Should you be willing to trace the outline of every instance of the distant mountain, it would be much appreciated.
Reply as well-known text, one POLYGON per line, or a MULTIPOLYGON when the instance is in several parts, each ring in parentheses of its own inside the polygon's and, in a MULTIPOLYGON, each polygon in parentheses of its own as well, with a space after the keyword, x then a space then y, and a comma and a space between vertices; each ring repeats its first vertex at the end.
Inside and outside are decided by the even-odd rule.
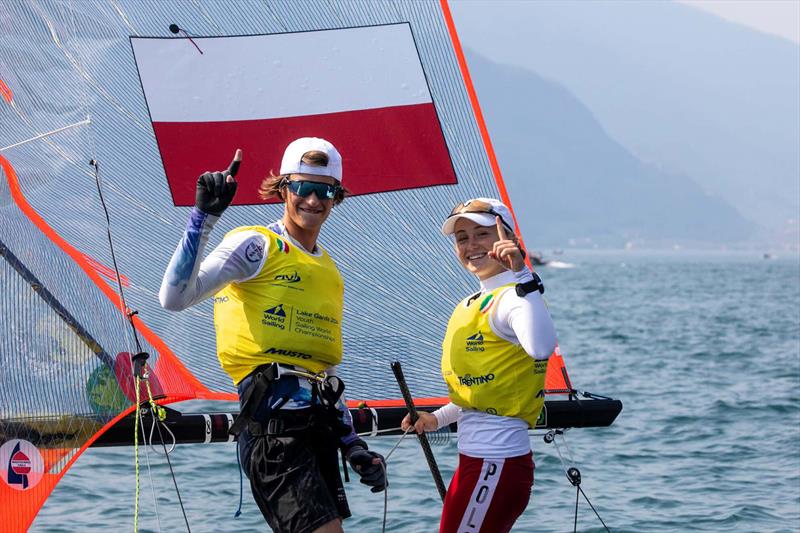
POLYGON ((653 245, 681 242, 714 243, 747 239, 755 227, 723 200, 709 196, 692 180, 679 174, 665 172, 643 163, 607 135, 586 107, 562 87, 522 68, 498 65, 467 49, 467 60, 497 156, 519 218, 523 235, 530 247, 598 244, 604 246, 621 246, 630 241, 653 245))
POLYGON ((451 2, 451 6, 462 43, 493 61, 524 67, 563 85, 590 109, 604 129, 637 157, 669 171, 690 176, 706 190, 727 200, 748 218, 797 245, 800 210, 800 47, 795 43, 737 25, 684 5, 660 1, 636 2, 498 2, 451 2))

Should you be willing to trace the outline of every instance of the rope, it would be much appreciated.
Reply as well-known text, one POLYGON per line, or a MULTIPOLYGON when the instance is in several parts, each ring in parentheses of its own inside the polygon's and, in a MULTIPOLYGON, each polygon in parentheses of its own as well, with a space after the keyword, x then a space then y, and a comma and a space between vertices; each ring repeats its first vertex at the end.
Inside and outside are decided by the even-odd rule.
POLYGON ((139 507, 140 485, 139 463, 138 434, 140 411, 140 400, 139 381, 138 377, 135 377, 136 401, 136 412, 134 428, 134 445, 135 479, 135 492, 134 515, 134 533, 138 533, 138 519, 139 507))
POLYGON ((239 468, 240 480, 240 486, 239 503, 238 508, 234 515, 234 518, 238 518, 242 514, 243 492, 243 471, 241 463, 240 452, 240 444, 238 438, 237 441, 236 454, 237 460, 237 464, 239 468))
MULTIPOLYGON (((148 476, 150 481, 151 495, 153 500, 154 510, 157 522, 158 531, 162 531, 162 526, 160 521, 160 517, 158 504, 152 472, 150 459, 147 450, 149 447, 145 449, 145 457, 147 466, 148 476)), ((143 419, 141 426, 142 432, 142 438, 145 439, 143 419)), ((141 416, 141 412, 137 410, 137 416, 141 416)))
POLYGON ((576 495, 575 505, 574 518, 574 524, 573 533, 577 533, 577 520, 578 516, 579 494, 580 488, 581 487, 577 486, 576 495))
POLYGON ((392 454, 398 447, 414 426, 411 426, 405 430, 393 447, 387 454, 384 459, 387 465, 381 464, 386 482, 386 486, 384 490, 384 506, 381 533, 385 533, 386 529, 388 506, 388 488, 389 484, 388 479, 388 473, 387 469, 388 461, 392 454))
MULTIPOLYGON (((597 517, 600 521, 603 526, 608 533, 612 533, 608 527, 602 519, 597 511, 580 486, 581 485, 577 485, 577 489, 580 494, 583 495, 590 507, 594 512, 597 517)), ((577 523, 577 493, 576 496, 576 516, 575 520, 577 523)))
POLYGON ((406 437, 413 427, 413 425, 406 429, 392 449, 389 451, 385 457, 385 459, 388 463, 388 460, 392 454, 397 448, 405 437, 406 437))
MULTIPOLYGON (((140 490, 140 482, 138 440, 139 425, 142 414, 140 392, 140 385, 143 380, 146 387, 153 424, 157 429, 181 510, 188 531, 192 532, 190 527, 173 468, 169 455, 175 445, 168 451, 161 428, 166 417, 166 410, 155 402, 150 385, 146 361, 149 355, 143 351, 133 319, 137 312, 128 309, 126 302, 113 244, 110 217, 102 191, 101 180, 98 161, 91 159, 90 164, 94 169, 95 179, 99 198, 106 220, 107 235, 112 263, 116 278, 120 299, 120 307, 127 317, 137 352, 131 359, 132 371, 136 393, 136 404, 137 414, 134 425, 135 435, 134 439, 135 457, 135 490, 134 531, 138 532, 138 521, 140 490)), ((142 419, 141 424, 144 431, 144 423, 142 419)), ((164 426, 170 433, 175 438, 169 429, 164 426)), ((152 445, 152 435, 150 440, 152 445)))
MULTIPOLYGON (((162 453, 152 446, 153 438, 153 434, 156 424, 155 417, 150 429, 148 447, 155 453, 162 456, 162 453)), ((172 438, 172 442, 170 446, 165 455, 168 455, 173 452, 176 446, 177 439, 172 431, 165 424, 164 428, 167 432, 172 438)))
POLYGON ((579 494, 583 496, 607 532, 611 533, 611 531, 605 523, 581 487, 581 475, 580 470, 576 467, 567 467, 567 463, 562 455, 558 442, 557 437, 561 436, 564 446, 569 454, 569 463, 575 464, 571 451, 566 441, 565 434, 565 430, 557 429, 548 431, 544 436, 543 440, 547 443, 553 443, 554 444, 566 476, 572 485, 576 487, 576 500, 574 518, 573 533, 577 533, 577 524, 578 512, 579 494))
MULTIPOLYGON (((145 432, 143 415, 139 400, 139 389, 141 381, 138 377, 135 377, 135 385, 137 389, 137 406, 135 422, 135 441, 136 441, 139 433, 136 428, 140 426, 143 441, 147 443, 147 437, 145 432)), ((145 456, 150 484, 151 490, 151 494, 153 498, 154 510, 156 516, 158 531, 162 531, 162 526, 160 520, 160 516, 157 498, 155 492, 155 484, 153 480, 151 465, 146 447, 145 450, 145 456)), ((138 509, 140 478, 138 467, 138 442, 135 443, 135 450, 137 467, 136 472, 136 479, 137 493, 135 505, 134 526, 136 531, 138 519, 138 509)))
POLYGON ((161 429, 163 421, 166 417, 166 410, 154 402, 152 395, 149 380, 145 378, 146 385, 149 398, 149 403, 151 407, 151 413, 154 419, 154 424, 158 429, 159 436, 164 452, 178 500, 188 532, 191 533, 191 529, 182 499, 173 468, 161 429))

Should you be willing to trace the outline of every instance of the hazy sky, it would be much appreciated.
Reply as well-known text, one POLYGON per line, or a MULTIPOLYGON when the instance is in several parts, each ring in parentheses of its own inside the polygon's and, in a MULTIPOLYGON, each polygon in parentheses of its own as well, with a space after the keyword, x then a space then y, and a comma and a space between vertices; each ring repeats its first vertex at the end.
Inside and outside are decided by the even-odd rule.
POLYGON ((800 44, 800 0, 675 0, 681 3, 715 14, 732 22, 738 23, 768 33, 780 36, 800 44))

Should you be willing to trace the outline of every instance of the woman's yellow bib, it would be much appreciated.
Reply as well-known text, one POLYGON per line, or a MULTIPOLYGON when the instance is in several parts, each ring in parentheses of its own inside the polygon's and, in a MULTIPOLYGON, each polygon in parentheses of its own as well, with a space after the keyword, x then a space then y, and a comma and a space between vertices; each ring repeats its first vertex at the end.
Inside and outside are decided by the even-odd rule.
POLYGON ((535 360, 519 346, 497 336, 489 326, 489 316, 502 293, 515 285, 509 284, 494 290, 473 300, 467 298, 458 305, 449 321, 444 341, 441 367, 451 401, 461 407, 479 410, 491 414, 525 419, 534 428, 544 402, 543 388, 548 360, 535 360))
POLYGON ((266 363, 275 362, 298 365, 316 373, 340 363, 342 356, 341 324, 343 308, 343 280, 334 262, 323 249, 320 256, 311 256, 264 226, 238 227, 229 234, 253 229, 266 236, 269 243, 268 256, 262 269, 255 277, 242 282, 229 284, 215 295, 214 315, 219 363, 236 384, 256 368, 266 363))

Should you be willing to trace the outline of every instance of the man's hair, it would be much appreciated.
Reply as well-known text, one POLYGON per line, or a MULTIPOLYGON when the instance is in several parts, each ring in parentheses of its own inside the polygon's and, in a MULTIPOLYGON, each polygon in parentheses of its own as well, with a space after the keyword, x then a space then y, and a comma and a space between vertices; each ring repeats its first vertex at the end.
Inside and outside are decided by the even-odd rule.
MULTIPOLYGON (((283 201, 286 201, 285 188, 289 175, 276 175, 270 172, 270 175, 263 179, 258 191, 261 198, 266 200, 273 198, 278 198, 283 201)), ((300 160, 307 165, 322 167, 327 167, 329 161, 328 156, 323 151, 307 151, 300 160)), ((333 199, 335 205, 340 204, 348 192, 345 188, 340 186, 340 190, 333 199)))

